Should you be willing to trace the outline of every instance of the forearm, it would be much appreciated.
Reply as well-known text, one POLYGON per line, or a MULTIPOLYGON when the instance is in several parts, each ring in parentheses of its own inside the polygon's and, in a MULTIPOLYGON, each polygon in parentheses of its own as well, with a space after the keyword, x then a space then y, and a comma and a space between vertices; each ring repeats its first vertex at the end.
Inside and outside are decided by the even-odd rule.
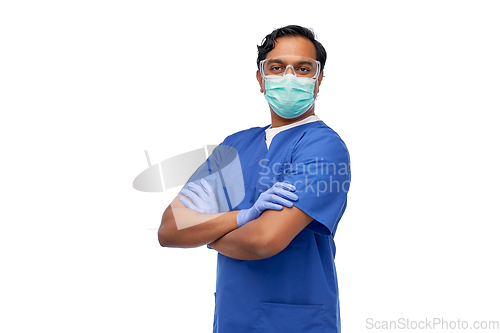
POLYGON ((313 219, 305 213, 296 207, 284 208, 280 211, 270 210, 265 211, 260 217, 229 233, 209 245, 221 253, 232 258, 242 260, 256 260, 268 258, 277 254, 286 248, 289 244, 313 219))
POLYGON ((159 243, 163 246, 185 248, 201 246, 211 242, 221 237, 231 231, 237 228, 236 217, 238 211, 225 213, 211 214, 204 214, 190 209, 179 207, 174 205, 174 209, 169 205, 162 218, 162 222, 158 232, 159 243))
POLYGON ((209 244, 213 248, 223 255, 236 259, 243 260, 259 260, 267 257, 259 253, 260 228, 255 221, 251 221, 243 226, 226 234, 220 238, 209 244))

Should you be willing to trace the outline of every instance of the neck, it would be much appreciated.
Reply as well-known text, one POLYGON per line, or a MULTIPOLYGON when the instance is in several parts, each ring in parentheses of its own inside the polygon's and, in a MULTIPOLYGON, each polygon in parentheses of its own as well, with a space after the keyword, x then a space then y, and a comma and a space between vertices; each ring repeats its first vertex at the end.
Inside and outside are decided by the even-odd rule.
POLYGON ((292 124, 308 117, 315 114, 314 111, 314 104, 311 109, 300 116, 296 118, 290 119, 286 119, 279 116, 270 108, 271 116, 271 128, 274 128, 287 125, 292 124))

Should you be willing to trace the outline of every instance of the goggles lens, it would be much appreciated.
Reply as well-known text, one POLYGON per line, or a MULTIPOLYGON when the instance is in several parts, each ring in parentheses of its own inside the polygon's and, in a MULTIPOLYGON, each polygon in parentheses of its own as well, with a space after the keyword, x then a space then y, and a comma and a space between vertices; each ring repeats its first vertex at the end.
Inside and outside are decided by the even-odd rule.
POLYGON ((319 61, 310 58, 290 55, 281 56, 265 59, 260 62, 260 69, 262 76, 266 78, 269 76, 283 76, 286 74, 293 74, 297 77, 305 77, 315 79, 319 75, 320 69, 320 65, 319 61))

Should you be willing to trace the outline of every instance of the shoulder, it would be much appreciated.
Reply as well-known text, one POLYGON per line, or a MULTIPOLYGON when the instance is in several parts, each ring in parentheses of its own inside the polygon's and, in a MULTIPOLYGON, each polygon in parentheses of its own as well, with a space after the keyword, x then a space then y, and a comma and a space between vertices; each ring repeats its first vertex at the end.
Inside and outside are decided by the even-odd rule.
POLYGON ((337 132, 336 132, 322 121, 316 121, 313 126, 310 126, 305 130, 297 141, 294 148, 294 152, 303 151, 314 153, 321 152, 322 155, 330 153, 338 157, 339 155, 349 158, 349 153, 346 145, 337 132))
POLYGON ((266 127, 253 127, 245 130, 239 131, 230 135, 225 138, 222 144, 233 146, 233 147, 238 148, 242 146, 249 140, 263 133, 268 126, 264 126, 266 127))

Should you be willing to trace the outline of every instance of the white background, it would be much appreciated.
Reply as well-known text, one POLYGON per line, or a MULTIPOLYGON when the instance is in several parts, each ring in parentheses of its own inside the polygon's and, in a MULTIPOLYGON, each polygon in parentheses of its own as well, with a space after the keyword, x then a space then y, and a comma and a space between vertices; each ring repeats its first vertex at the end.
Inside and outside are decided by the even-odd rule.
POLYGON ((500 109, 500 4, 496 1, 268 1, 240 3, 227 1, 100 1, 3 1, 0 7, 1 208, 0 251, 0 332, 211 332, 214 304, 216 253, 205 248, 169 249, 158 246, 156 232, 162 213, 177 192, 145 193, 134 190, 131 181, 148 166, 143 150, 149 150, 152 164, 207 144, 218 144, 229 134, 254 126, 270 124, 269 110, 256 81, 256 46, 272 30, 292 23, 313 28, 329 54, 317 106, 317 115, 339 133, 351 151, 352 183, 348 207, 335 236, 343 332, 368 332, 365 320, 420 320, 437 317, 449 321, 500 320, 498 177, 498 113, 500 109))

